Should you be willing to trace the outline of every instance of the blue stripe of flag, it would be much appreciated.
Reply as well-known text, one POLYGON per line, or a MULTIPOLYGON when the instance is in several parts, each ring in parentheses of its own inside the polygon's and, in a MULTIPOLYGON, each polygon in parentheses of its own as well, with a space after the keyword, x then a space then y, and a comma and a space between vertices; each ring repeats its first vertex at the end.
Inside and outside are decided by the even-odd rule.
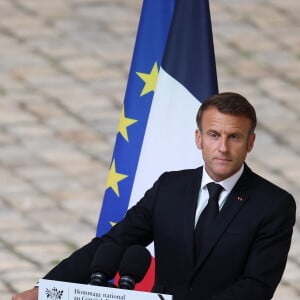
POLYGON ((134 125, 128 127, 128 131, 129 141, 126 141, 118 132, 116 139, 112 160, 115 161, 117 172, 129 176, 118 183, 120 193, 119 198, 111 188, 106 189, 103 200, 103 203, 99 219, 97 231, 97 236, 101 236, 111 228, 110 222, 119 222, 127 211, 133 182, 143 140, 148 117, 153 97, 153 93, 146 94, 142 98, 140 94, 143 88, 143 83, 140 78, 136 75, 136 72, 150 73, 155 61, 160 66, 164 51, 174 7, 175 0, 144 0, 136 41, 124 102, 124 108, 126 117, 138 120, 134 125))
POLYGON ((175 6, 174 13, 162 64, 162 66, 166 72, 178 81, 190 91, 198 100, 202 102, 209 96, 218 92, 217 76, 212 31, 209 5, 209 1, 205 0, 177 0, 175 6))

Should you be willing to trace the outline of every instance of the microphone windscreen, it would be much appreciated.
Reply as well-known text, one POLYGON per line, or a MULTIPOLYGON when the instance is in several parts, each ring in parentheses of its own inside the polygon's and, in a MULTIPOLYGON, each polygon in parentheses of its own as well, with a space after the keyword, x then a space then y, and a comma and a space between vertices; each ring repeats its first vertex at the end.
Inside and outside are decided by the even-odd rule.
POLYGON ((119 271, 120 276, 131 276, 135 281, 137 283, 141 281, 145 275, 150 265, 151 261, 151 255, 148 250, 144 247, 139 245, 135 245, 130 247, 126 250, 126 251, 121 261, 119 271))
POLYGON ((91 265, 91 273, 97 273, 97 272, 105 274, 108 280, 112 279, 116 274, 118 270, 123 253, 122 249, 117 244, 111 243, 105 243, 101 245, 100 245, 95 254, 91 265))

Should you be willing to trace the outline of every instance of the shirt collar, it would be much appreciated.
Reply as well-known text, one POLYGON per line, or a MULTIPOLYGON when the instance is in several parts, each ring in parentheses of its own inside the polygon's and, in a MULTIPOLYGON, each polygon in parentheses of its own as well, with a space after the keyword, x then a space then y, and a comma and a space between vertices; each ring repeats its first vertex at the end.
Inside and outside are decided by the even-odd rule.
MULTIPOLYGON (((241 168, 236 173, 222 181, 218 182, 224 189, 225 191, 229 193, 237 182, 241 176, 244 170, 244 163, 241 168)), ((203 172, 201 185, 201 189, 203 189, 207 184, 211 182, 215 182, 208 174, 206 171, 205 166, 203 168, 203 172)))

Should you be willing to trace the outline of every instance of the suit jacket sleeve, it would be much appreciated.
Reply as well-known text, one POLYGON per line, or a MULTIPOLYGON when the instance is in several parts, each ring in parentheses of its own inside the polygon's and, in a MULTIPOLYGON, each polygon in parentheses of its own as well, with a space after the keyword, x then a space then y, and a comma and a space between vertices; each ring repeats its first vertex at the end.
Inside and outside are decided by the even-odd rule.
POLYGON ((290 247, 292 233, 295 222, 295 214, 296 208, 294 198, 289 194, 285 192, 280 201, 274 201, 273 206, 270 206, 263 223, 261 224, 260 229, 250 250, 243 274, 236 282, 221 293, 211 298, 214 300, 254 300, 264 300, 271 299, 276 288, 282 276, 286 264, 288 252, 290 247))
POLYGON ((63 260, 48 273, 43 279, 80 283, 87 283, 90 281, 91 271, 91 265, 94 255, 101 243, 109 242, 113 242, 119 245, 124 251, 129 245, 139 244, 145 246, 152 242, 153 238, 152 227, 152 211, 155 201, 155 196, 157 192, 159 183, 156 183, 152 188, 148 190, 143 198, 134 206, 128 210, 124 219, 117 224, 106 234, 99 238, 95 238, 89 243, 76 251, 67 258, 63 260))
POLYGON ((56 266, 46 275, 45 274, 44 279, 54 280, 61 281, 79 283, 87 284, 90 280, 91 275, 90 270, 90 266, 93 259, 94 255, 100 244, 102 242, 100 238, 94 238, 91 242, 76 251, 71 255, 67 258, 63 260, 56 266))

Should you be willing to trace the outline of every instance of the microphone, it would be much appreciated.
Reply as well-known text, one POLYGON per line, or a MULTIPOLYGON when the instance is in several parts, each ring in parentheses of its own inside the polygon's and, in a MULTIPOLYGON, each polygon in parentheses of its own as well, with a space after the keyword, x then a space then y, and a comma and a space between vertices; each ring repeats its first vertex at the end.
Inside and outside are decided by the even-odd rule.
POLYGON ((102 286, 109 287, 116 287, 107 281, 111 280, 114 277, 118 270, 119 266, 122 256, 123 252, 121 248, 117 245, 113 243, 105 243, 100 245, 94 256, 91 266, 91 279, 89 284, 92 285, 102 286))
POLYGON ((120 276, 119 283, 119 289, 126 289, 130 290, 134 289, 136 283, 141 281, 145 275, 150 265, 151 260, 151 256, 149 252, 145 247, 139 245, 135 245, 128 248, 125 253, 121 261, 119 271, 120 276))

